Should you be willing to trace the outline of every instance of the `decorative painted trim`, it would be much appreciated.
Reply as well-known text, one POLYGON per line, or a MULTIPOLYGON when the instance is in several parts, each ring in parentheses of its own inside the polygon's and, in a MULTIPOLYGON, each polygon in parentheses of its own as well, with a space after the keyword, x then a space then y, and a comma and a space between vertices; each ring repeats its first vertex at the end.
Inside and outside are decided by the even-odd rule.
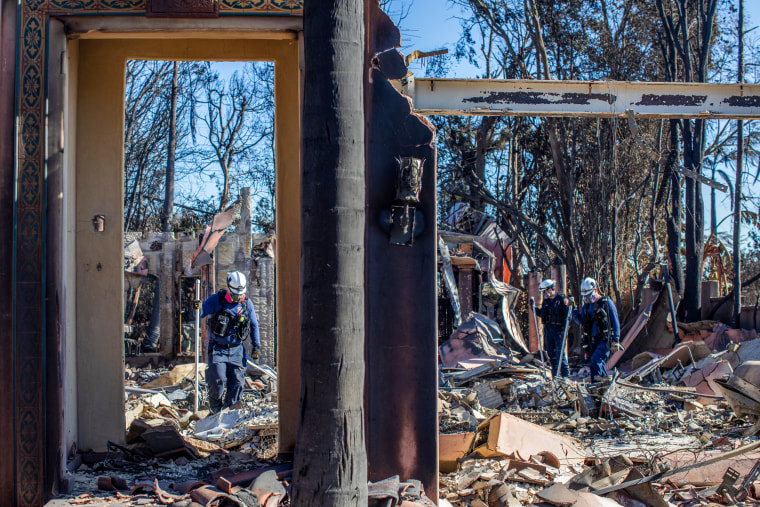
MULTIPOLYGON (((146 15, 146 0, 21 0, 18 12, 18 32, 19 42, 16 63, 16 79, 17 147, 14 171, 17 198, 14 219, 13 341, 14 345, 14 418, 16 505, 43 505, 46 500, 44 491, 45 421, 44 389, 45 375, 45 257, 45 202, 44 157, 46 58, 47 21, 50 15, 146 15)), ((303 16, 303 0, 220 0, 219 15, 278 15, 303 16)))

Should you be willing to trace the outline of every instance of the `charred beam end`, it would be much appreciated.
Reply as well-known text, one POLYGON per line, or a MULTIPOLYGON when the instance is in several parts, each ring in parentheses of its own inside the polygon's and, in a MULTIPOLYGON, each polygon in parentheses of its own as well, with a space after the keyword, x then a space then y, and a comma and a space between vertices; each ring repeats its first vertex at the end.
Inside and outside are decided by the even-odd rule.
POLYGON ((544 105, 589 105, 593 101, 602 101, 612 105, 617 99, 616 95, 605 93, 565 93, 527 92, 489 92, 486 96, 465 98, 461 101, 468 103, 509 104, 544 105))
POLYGON ((704 104, 707 98, 707 95, 682 95, 678 94, 674 95, 656 94, 643 94, 641 100, 634 105, 643 106, 700 106, 704 104))
POLYGON ((760 107, 760 96, 731 96, 721 102, 733 107, 760 107))

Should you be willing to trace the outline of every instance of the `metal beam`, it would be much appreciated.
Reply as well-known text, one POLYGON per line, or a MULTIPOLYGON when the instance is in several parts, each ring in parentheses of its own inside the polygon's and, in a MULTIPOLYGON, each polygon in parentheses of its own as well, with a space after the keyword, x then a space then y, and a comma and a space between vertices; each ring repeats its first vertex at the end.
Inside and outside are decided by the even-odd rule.
POLYGON ((749 119, 760 119, 760 85, 752 84, 674 83, 601 81, 494 80, 417 78, 410 75, 395 84, 403 93, 412 99, 414 112, 427 115, 545 116, 586 117, 625 117, 629 108, 637 117, 664 118, 749 119))

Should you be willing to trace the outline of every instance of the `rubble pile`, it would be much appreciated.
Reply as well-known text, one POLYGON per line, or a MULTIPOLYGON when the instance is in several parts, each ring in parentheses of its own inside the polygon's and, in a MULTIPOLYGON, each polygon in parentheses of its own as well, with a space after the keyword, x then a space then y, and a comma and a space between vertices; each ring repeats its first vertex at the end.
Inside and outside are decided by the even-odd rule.
MULTIPOLYGON (((728 505, 760 503, 760 341, 754 331, 739 331, 711 321, 681 325, 682 339, 674 348, 646 350, 619 364, 622 354, 610 359, 611 376, 592 380, 583 364, 574 364, 569 378, 554 378, 541 353, 528 353, 518 333, 503 333, 498 323, 473 312, 439 348, 440 366, 438 411, 440 475, 437 504, 443 506, 503 507, 535 504, 561 506, 728 505)), ((243 397, 239 405, 212 415, 207 410, 202 363, 196 392, 194 364, 165 369, 127 369, 126 374, 126 446, 110 443, 106 456, 79 453, 69 462, 71 499, 55 505, 119 504, 123 505, 262 506, 290 505, 293 464, 277 460, 277 374, 273 369, 249 362, 243 397)), ((396 476, 368 485, 369 506, 434 506, 419 482, 396 476)))
POLYGON ((78 453, 68 463, 68 488, 73 499, 56 501, 55 505, 82 505, 115 502, 123 505, 222 505, 221 498, 230 505, 280 505, 285 498, 291 465, 277 461, 278 441, 277 373, 271 368, 249 362, 243 395, 239 406, 212 415, 207 409, 204 375, 206 364, 199 363, 199 410, 195 413, 195 364, 182 364, 171 368, 146 369, 126 368, 125 375, 126 446, 108 443, 108 454, 78 453), (256 479, 270 469, 276 471, 277 489, 268 474, 262 479, 256 479), (264 495, 264 482, 272 491, 264 495))
MULTIPOLYGON (((49 506, 88 505, 153 506, 170 505, 181 507, 215 506, 266 507, 289 505, 293 470, 292 463, 278 460, 277 374, 272 368, 249 361, 243 397, 238 406, 213 414, 207 411, 203 379, 205 364, 199 364, 199 411, 193 412, 195 400, 195 364, 178 365, 171 369, 126 369, 125 376, 127 427, 125 446, 109 443, 107 454, 80 452, 69 460, 67 477, 69 496, 50 501, 49 506)), ((403 482, 397 476, 375 483, 368 483, 369 505, 420 505, 432 507, 436 504, 427 497, 420 482, 415 480, 403 482)))
MULTIPOLYGON (((570 378, 551 379, 551 370, 530 353, 520 356, 492 341, 484 354, 471 354, 489 359, 475 363, 469 356, 452 368, 441 366, 439 401, 440 505, 489 507, 537 504, 562 506, 579 505, 691 505, 757 503, 760 493, 760 440, 760 360, 760 342, 751 331, 739 344, 723 337, 740 335, 721 325, 704 325, 673 349, 648 351, 637 355, 601 382, 591 382, 583 368, 574 370, 570 378)), ((475 341, 489 338, 481 333, 475 341)))

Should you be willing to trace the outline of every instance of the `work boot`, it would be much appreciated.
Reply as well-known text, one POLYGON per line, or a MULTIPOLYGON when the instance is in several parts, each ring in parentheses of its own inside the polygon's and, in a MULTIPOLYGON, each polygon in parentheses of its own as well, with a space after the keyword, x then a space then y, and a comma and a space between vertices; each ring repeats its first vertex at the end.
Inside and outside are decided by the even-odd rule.
POLYGON ((598 384, 606 385, 610 385, 612 380, 612 375, 607 375, 605 376, 595 376, 594 378, 594 382, 598 384))
POLYGON ((141 352, 146 353, 156 353, 159 351, 157 347, 152 344, 148 342, 142 342, 141 345, 141 352))

